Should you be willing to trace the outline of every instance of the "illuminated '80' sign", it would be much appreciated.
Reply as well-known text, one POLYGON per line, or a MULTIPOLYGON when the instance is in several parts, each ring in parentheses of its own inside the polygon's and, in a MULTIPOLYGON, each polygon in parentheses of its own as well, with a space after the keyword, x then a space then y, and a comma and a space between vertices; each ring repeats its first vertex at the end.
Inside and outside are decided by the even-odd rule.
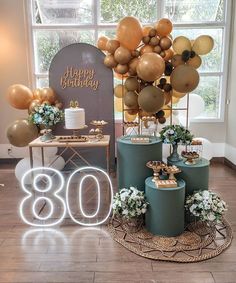
POLYGON ((112 207, 113 191, 112 183, 109 176, 106 172, 99 168, 88 166, 87 167, 83 167, 76 170, 70 175, 66 185, 65 200, 58 194, 62 192, 65 185, 65 181, 63 175, 57 169, 46 167, 40 167, 31 169, 24 174, 21 180, 21 186, 26 195, 26 197, 20 202, 20 216, 25 223, 32 226, 41 227, 51 227, 60 223, 65 217, 67 212, 72 220, 76 223, 85 226, 96 226, 105 222, 110 215, 112 207), (95 183, 97 192, 97 205, 96 209, 93 213, 89 214, 84 211, 82 193, 84 186, 84 184, 89 178, 95 183), (81 174, 85 173, 89 170, 89 174, 84 174, 79 183, 78 190, 79 207, 82 215, 85 222, 74 217, 70 204, 69 195, 73 177, 77 174, 81 174), (90 173, 93 172, 97 174, 99 172, 108 183, 110 199, 108 201, 108 210, 105 216, 98 220, 93 222, 100 211, 101 198, 102 190, 101 192, 100 181, 95 174, 90 173), (42 217, 36 210, 38 204, 43 201, 48 204, 48 213, 42 217), (31 211, 36 221, 37 219, 41 223, 36 223, 31 220, 26 212, 28 206, 31 206, 31 211), (56 219, 52 217, 55 212, 56 208, 60 207, 60 212, 56 219), (32 186, 28 187, 27 186, 29 178, 32 179, 32 186), (46 185, 42 187, 38 185, 42 179, 46 185), (41 196, 36 196, 37 192, 41 196), (54 206, 56 202, 58 206, 54 206), (55 183, 55 178, 57 179, 55 183))

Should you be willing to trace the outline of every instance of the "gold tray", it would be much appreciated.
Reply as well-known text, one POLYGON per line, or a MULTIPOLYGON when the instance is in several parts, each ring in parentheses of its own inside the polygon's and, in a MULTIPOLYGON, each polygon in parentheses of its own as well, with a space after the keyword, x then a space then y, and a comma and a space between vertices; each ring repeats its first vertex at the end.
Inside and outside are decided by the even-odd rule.
POLYGON ((57 141, 60 142, 87 142, 88 140, 88 138, 83 136, 61 136, 57 138, 57 141))

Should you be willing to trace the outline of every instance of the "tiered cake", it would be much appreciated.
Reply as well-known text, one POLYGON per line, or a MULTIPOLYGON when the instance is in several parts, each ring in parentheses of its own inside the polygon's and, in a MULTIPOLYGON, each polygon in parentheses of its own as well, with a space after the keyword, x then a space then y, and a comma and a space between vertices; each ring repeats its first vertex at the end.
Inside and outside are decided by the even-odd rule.
POLYGON ((83 108, 75 107, 77 108, 66 108, 65 111, 65 127, 68 129, 81 129, 85 127, 85 112, 83 108))

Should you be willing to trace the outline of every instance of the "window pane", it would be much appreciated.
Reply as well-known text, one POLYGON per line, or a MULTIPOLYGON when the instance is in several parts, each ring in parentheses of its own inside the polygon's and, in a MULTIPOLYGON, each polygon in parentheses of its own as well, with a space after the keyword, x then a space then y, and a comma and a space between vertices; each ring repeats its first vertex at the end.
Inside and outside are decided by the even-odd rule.
POLYGON ((220 99, 219 101, 220 96, 221 82, 221 77, 219 76, 201 76, 199 85, 198 86, 196 90, 194 90, 194 93, 198 94, 204 99, 205 103, 205 111, 203 115, 201 115, 207 118, 219 118, 219 105, 220 99))
POLYGON ((166 0, 164 10, 164 16, 170 18, 174 22, 201 22, 208 21, 206 22, 213 21, 223 21, 224 17, 224 0, 174 0, 176 1, 170 0, 166 0))
POLYGON ((195 38, 201 35, 210 35, 214 40, 214 47, 212 51, 209 54, 201 56, 202 61, 202 65, 201 66, 198 70, 204 72, 216 72, 221 71, 222 67, 222 61, 223 57, 222 50, 223 44, 222 46, 223 38, 223 30, 219 28, 211 29, 196 29, 190 28, 192 29, 179 29, 175 28, 173 31, 173 36, 174 38, 181 35, 188 37, 190 39, 197 39, 195 38))
POLYGON ((37 0, 39 1, 34 0, 33 2, 34 22, 38 24, 89 24, 93 22, 92 5, 93 0, 83 0, 77 1, 79 0, 37 0))
POLYGON ((156 22, 157 20, 157 0, 118 0, 114 1, 106 0, 101 0, 100 3, 101 3, 100 12, 100 19, 101 23, 115 23, 119 21, 121 19, 126 16, 134 16, 138 18, 142 23, 149 23, 156 22))
POLYGON ((56 30, 36 30, 34 33, 36 60, 36 73, 44 73, 48 71, 50 64, 52 59, 58 51, 69 44, 81 42, 86 43, 94 44, 94 31, 90 30, 85 30, 87 31, 82 30, 78 31, 70 30, 65 30, 61 29, 60 31, 56 30))
POLYGON ((107 36, 108 38, 113 39, 116 37, 116 30, 114 29, 105 29, 107 30, 100 29, 102 30, 98 30, 98 37, 102 36, 103 35, 107 36))
POLYGON ((44 77, 46 78, 37 78, 36 85, 37 89, 38 88, 48 87, 49 86, 49 82, 48 77, 44 77))

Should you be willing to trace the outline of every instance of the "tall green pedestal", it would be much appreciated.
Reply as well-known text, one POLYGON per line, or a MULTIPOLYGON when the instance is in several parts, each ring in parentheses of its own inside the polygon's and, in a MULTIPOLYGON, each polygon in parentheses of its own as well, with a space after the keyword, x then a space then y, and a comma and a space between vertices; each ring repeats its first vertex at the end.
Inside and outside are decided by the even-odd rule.
POLYGON ((186 165, 183 160, 178 162, 170 162, 168 159, 168 164, 175 165, 181 169, 181 173, 177 174, 177 177, 182 179, 185 181, 186 185, 186 196, 191 194, 195 191, 202 190, 208 190, 209 180, 209 161, 205 159, 201 158, 203 159, 199 160, 197 164, 193 165, 186 165))
POLYGON ((118 188, 121 189, 127 187, 133 186, 140 190, 144 191, 145 185, 145 179, 153 174, 152 170, 146 167, 146 163, 151 160, 162 160, 162 143, 159 138, 151 137, 151 142, 146 144, 136 144, 131 142, 130 138, 126 137, 122 137, 117 140, 117 166, 118 188))
POLYGON ((178 187, 174 188, 156 188, 155 184, 152 180, 152 177, 148 177, 145 182, 145 193, 147 200, 149 203, 148 209, 145 215, 145 223, 146 229, 152 233, 152 234, 170 237, 173 237, 182 234, 184 231, 184 218, 185 210, 184 212, 185 192, 185 182, 179 178, 178 183, 178 187))

